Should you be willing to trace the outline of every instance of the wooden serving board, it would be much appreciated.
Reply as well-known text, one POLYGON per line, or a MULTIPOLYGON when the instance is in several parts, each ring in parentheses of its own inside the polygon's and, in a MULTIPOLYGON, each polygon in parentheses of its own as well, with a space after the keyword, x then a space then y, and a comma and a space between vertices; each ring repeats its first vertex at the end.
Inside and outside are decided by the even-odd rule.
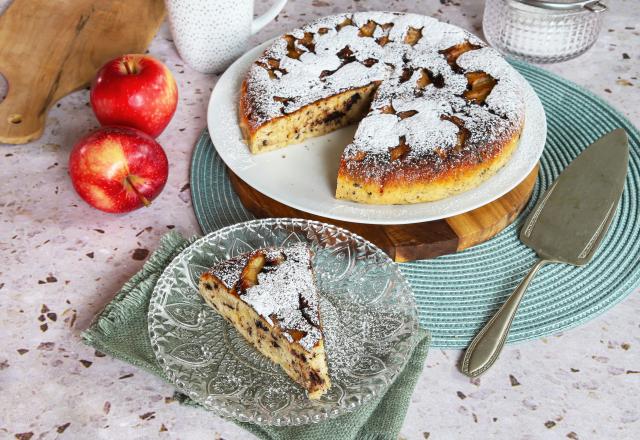
POLYGON ((397 262, 404 262, 431 258, 460 251, 481 243, 491 238, 513 222, 526 205, 532 193, 538 173, 539 164, 519 185, 505 195, 489 204, 468 212, 441 220, 405 225, 375 225, 346 222, 324 218, 295 209, 269 198, 251 187, 229 170, 230 180, 243 205, 258 218, 277 217, 288 217, 310 219, 330 223, 347 229, 367 239, 382 249, 397 262))
POLYGON ((9 85, 6 99, 0 103, 0 143, 22 144, 40 137, 44 129, 47 112, 54 103, 69 93, 89 85, 96 72, 105 62, 122 54, 144 52, 162 22, 165 13, 163 0, 14 0, 0 18, 0 71, 5 77, 9 85))

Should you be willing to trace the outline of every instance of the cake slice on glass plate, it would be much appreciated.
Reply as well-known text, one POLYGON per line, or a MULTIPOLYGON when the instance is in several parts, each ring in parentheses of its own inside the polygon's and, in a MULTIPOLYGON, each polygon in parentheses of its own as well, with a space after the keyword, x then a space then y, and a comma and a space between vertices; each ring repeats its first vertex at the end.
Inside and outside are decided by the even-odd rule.
POLYGON ((199 292, 206 302, 236 328, 239 333, 261 353, 279 366, 297 383, 307 390, 310 399, 319 399, 331 386, 324 347, 324 338, 319 311, 318 291, 311 262, 312 252, 307 245, 300 243, 289 247, 274 249, 258 249, 218 263, 200 277, 199 292))

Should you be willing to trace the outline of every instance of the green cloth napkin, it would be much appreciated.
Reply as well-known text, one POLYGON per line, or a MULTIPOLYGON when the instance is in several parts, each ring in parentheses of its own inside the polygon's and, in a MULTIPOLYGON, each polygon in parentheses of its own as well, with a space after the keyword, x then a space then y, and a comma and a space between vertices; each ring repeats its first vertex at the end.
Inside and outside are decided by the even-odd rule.
MULTIPOLYGON (((82 335, 84 342, 102 352, 127 362, 167 380, 153 353, 148 333, 147 320, 148 306, 155 284, 167 265, 197 237, 186 239, 173 231, 161 238, 160 246, 151 256, 140 271, 129 280, 82 335)), ((293 427, 260 426, 256 424, 234 421, 240 426, 265 440, 288 440, 297 439, 320 440, 396 440, 404 420, 413 390, 420 374, 427 354, 430 340, 428 332, 420 330, 418 343, 405 368, 385 394, 352 412, 334 419, 315 424, 293 427)), ((183 403, 196 406, 198 405, 186 396, 179 394, 176 398, 183 403)))

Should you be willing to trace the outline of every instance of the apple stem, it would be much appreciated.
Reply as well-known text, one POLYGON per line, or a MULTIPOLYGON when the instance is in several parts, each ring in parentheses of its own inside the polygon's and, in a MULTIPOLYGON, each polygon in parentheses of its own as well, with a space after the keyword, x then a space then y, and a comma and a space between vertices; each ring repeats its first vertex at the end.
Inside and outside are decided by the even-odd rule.
POLYGON ((131 62, 131 61, 127 59, 123 63, 127 72, 127 74, 131 75, 137 73, 135 67, 131 62))
POLYGON ((130 176, 127 176, 126 179, 127 182, 144 206, 147 207, 151 205, 151 203, 145 196, 140 193, 134 185, 130 178, 130 176))

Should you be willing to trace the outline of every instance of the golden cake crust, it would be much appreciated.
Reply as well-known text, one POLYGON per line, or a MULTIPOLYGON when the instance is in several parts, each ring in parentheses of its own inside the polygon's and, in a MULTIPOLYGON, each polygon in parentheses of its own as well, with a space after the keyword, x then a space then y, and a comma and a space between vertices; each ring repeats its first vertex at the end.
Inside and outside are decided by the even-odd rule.
POLYGON ((395 173, 390 173, 385 176, 383 181, 374 180, 366 168, 355 163, 353 168, 356 171, 349 171, 347 161, 342 158, 337 180, 336 198, 371 204, 407 204, 439 200, 474 188, 496 173, 509 159, 517 147, 519 140, 519 134, 506 142, 489 144, 481 151, 482 160, 476 160, 472 155, 463 155, 460 160, 446 160, 443 166, 436 169, 428 158, 409 167, 398 167, 395 173))

